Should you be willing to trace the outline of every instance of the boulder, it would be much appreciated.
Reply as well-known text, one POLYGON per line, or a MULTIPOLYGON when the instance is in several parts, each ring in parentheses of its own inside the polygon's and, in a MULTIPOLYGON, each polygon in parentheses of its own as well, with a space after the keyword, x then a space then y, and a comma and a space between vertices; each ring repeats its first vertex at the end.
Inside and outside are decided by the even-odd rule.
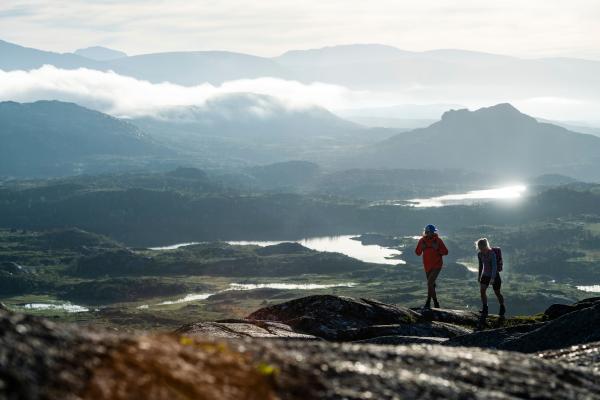
POLYGON ((267 307, 258 310, 249 315, 246 319, 282 322, 290 326, 296 331, 320 337, 327 340, 343 340, 345 330, 365 328, 376 325, 412 324, 420 318, 420 314, 407 308, 393 305, 388 305, 374 300, 364 299, 355 299, 347 297, 328 295, 314 295, 267 307))
POLYGON ((455 337, 443 343, 448 346, 462 346, 488 348, 498 348, 508 342, 515 340, 532 331, 544 326, 544 323, 534 323, 530 324, 524 324, 511 327, 494 329, 476 332, 466 335, 455 337))
POLYGON ((552 321, 521 325, 513 327, 488 330, 454 338, 447 341, 444 345, 451 346, 471 346, 492 348, 529 353, 538 352, 594 342, 600 340, 600 303, 591 307, 587 307, 564 315, 552 321))
POLYGON ((582 300, 570 305, 564 304, 553 304, 545 310, 544 315, 548 320, 552 320, 560 317, 566 314, 582 309, 590 307, 596 304, 600 304, 600 297, 593 297, 582 300))
POLYGON ((591 307, 584 308, 564 315, 554 320, 547 322, 540 327, 513 340, 507 341, 497 348, 501 349, 528 353, 554 349, 600 341, 600 304, 597 303, 591 307))

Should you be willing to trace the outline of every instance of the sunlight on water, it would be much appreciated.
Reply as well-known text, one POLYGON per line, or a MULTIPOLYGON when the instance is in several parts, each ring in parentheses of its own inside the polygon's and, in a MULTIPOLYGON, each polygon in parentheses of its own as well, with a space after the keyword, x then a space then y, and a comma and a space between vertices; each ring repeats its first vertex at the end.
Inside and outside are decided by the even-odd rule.
POLYGON ((600 293, 600 285, 590 285, 588 286, 577 286, 577 289, 582 291, 589 292, 600 293))
POLYGON ((204 300, 213 295, 214 294, 208 294, 204 293, 206 294, 189 294, 182 298, 177 300, 170 301, 166 301, 156 304, 159 305, 168 305, 177 304, 196 301, 199 300, 204 300))
POLYGON ((166 250, 173 250, 177 249, 181 247, 189 246, 198 244, 201 242, 186 242, 184 243, 180 243, 172 245, 159 247, 151 247, 147 249, 152 250, 161 251, 166 250))
POLYGON ((29 303, 24 305, 23 308, 30 310, 49 310, 64 311, 70 313, 88 312, 89 310, 88 308, 81 306, 72 304, 67 302, 67 303, 56 304, 50 303, 29 303))
POLYGON ((466 205, 478 203, 483 201, 498 200, 504 200, 519 199, 527 189, 525 185, 516 185, 499 188, 473 191, 461 194, 453 194, 436 197, 421 199, 413 199, 409 200, 411 206, 416 207, 441 207, 451 205, 466 205))
POLYGON ((225 290, 238 291, 251 290, 265 288, 287 290, 312 290, 333 288, 340 287, 347 287, 351 288, 357 286, 357 284, 352 282, 346 282, 348 283, 330 284, 301 284, 279 283, 255 284, 242 284, 234 283, 230 284, 230 288, 225 290))
MULTIPOLYGON (((390 257, 398 257, 403 253, 398 250, 386 248, 378 245, 364 245, 359 241, 351 239, 357 235, 344 235, 340 236, 315 237, 303 239, 295 241, 306 247, 317 251, 341 253, 353 258, 366 262, 393 265, 406 263, 405 261, 390 257)), ((228 244, 237 245, 247 245, 270 246, 286 242, 284 241, 232 241, 228 244)))
MULTIPOLYGON (((281 283, 247 284, 233 283, 229 284, 229 288, 216 292, 221 293, 229 291, 246 291, 264 288, 286 290, 311 290, 326 289, 340 287, 346 287, 350 288, 358 286, 353 282, 343 282, 345 283, 329 284, 319 284, 309 283, 303 284, 281 283)), ((203 293, 201 294, 189 294, 180 299, 160 302, 154 305, 159 306, 179 304, 197 301, 205 300, 214 295, 214 293, 203 293)), ((137 309, 144 310, 151 308, 148 304, 144 304, 137 307, 137 309)))

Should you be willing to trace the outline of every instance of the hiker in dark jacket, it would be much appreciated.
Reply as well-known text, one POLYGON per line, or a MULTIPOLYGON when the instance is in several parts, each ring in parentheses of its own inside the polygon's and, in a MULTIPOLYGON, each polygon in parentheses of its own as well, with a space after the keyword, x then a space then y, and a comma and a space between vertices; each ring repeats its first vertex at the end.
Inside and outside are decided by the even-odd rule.
POLYGON ((501 292, 502 281, 500 275, 500 266, 501 260, 498 259, 500 253, 500 249, 493 249, 490 244, 487 238, 482 238, 475 242, 478 250, 479 271, 478 280, 480 284, 480 292, 482 304, 481 314, 485 317, 488 315, 487 292, 487 287, 491 284, 500 305, 499 314, 502 318, 505 314, 506 310, 504 303, 504 298, 501 292))
POLYGON ((427 279, 428 293, 427 300, 424 308, 431 308, 431 299, 433 299, 435 309, 440 307, 437 297, 436 290, 436 280, 440 272, 443 265, 443 256, 448 255, 448 250, 442 240, 437 233, 437 228, 433 225, 427 225, 422 236, 418 242, 415 251, 416 255, 423 256, 423 263, 427 279))

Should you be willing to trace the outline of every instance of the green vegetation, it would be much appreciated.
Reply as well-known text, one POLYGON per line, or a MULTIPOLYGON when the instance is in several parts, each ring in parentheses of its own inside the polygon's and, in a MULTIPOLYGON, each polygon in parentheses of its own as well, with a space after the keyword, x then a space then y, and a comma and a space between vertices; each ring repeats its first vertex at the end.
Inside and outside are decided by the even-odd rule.
MULTIPOLYGON (((12 181, 0 186, 0 269, 0 300, 13 308, 67 320, 127 328, 167 329, 194 320, 242 317, 263 306, 311 294, 332 293, 418 307, 424 303, 425 284, 420 260, 413 253, 414 237, 430 220, 440 226, 450 252, 437 285, 442 307, 477 310, 480 305, 476 275, 468 270, 476 263, 473 241, 484 235, 503 248, 505 263, 503 286, 510 315, 534 315, 553 303, 570 303, 589 296, 574 286, 600 283, 600 220, 596 209, 600 195, 597 185, 571 183, 557 188, 535 189, 531 195, 511 207, 490 203, 482 205, 419 209, 313 194, 297 186, 294 194, 257 190, 244 185, 236 186, 220 172, 205 172, 189 167, 166 173, 142 173, 77 177, 43 181, 12 181), (320 235, 351 234, 370 231, 358 238, 361 242, 400 249, 407 264, 394 266, 365 263, 340 254, 317 252, 293 243, 267 247, 229 245, 221 240, 250 239, 292 239, 320 235), (152 251, 147 246, 196 241, 202 243, 167 251, 152 251), (68 312, 66 305, 86 307, 87 312, 68 312), (25 306, 32 303, 53 305, 32 309, 25 306), (301 286, 306 284, 326 285, 305 290, 301 286), (231 284, 255 284, 254 289, 231 284), (275 283, 289 286, 268 287, 275 283)), ((254 171, 269 177, 277 171, 265 168, 254 171)), ((538 317, 523 317, 523 321, 534 322, 538 317)), ((306 184, 301 173, 295 182, 306 184)), ((310 172, 313 166, 298 164, 310 172)), ((491 312, 495 301, 490 292, 491 312)))

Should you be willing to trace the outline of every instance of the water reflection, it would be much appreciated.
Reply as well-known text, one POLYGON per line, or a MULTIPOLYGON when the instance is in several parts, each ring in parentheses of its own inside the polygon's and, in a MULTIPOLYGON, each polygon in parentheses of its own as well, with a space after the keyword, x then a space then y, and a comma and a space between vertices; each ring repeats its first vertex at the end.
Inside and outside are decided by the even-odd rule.
POLYGON ((30 310, 40 310, 38 311, 46 310, 63 311, 69 313, 89 312, 88 308, 67 302, 65 303, 28 303, 21 306, 25 309, 30 310))
POLYGON ((587 292, 600 293, 600 285, 590 285, 586 286, 577 286, 577 289, 587 292))
POLYGON ((214 294, 208 294, 204 293, 206 294, 189 294, 184 297, 183 298, 171 301, 165 301, 157 304, 160 305, 166 305, 179 304, 183 303, 196 301, 200 300, 204 300, 213 295, 214 294))
POLYGON ((260 289, 264 288, 284 290, 313 290, 334 288, 341 287, 346 287, 351 288, 356 286, 357 284, 353 282, 345 282, 347 283, 329 284, 318 284, 310 283, 302 284, 280 283, 251 284, 230 283, 229 288, 225 290, 236 291, 242 291, 260 289))
POLYGON ((200 244, 200 242, 186 242, 184 243, 180 243, 172 245, 167 246, 155 247, 150 247, 147 249, 152 250, 158 251, 169 250, 173 250, 177 249, 181 247, 189 246, 193 245, 200 244))
MULTIPOLYGON (((351 239, 357 235, 343 235, 339 236, 315 237, 298 240, 296 242, 308 248, 319 251, 341 253, 353 258, 366 262, 393 265, 402 264, 406 262, 397 258, 403 253, 395 249, 391 249, 377 245, 363 245, 360 241, 351 239)), ((229 244, 236 245, 249 245, 268 246, 286 242, 284 241, 230 241, 229 244)))
POLYGON ((413 199, 409 200, 409 205, 415 207, 423 208, 424 207, 441 207, 451 205, 469 205, 492 200, 508 200, 521 198, 523 194, 527 189, 525 185, 513 185, 515 186, 510 186, 492 189, 471 191, 463 194, 452 194, 436 197, 421 199, 413 199))

